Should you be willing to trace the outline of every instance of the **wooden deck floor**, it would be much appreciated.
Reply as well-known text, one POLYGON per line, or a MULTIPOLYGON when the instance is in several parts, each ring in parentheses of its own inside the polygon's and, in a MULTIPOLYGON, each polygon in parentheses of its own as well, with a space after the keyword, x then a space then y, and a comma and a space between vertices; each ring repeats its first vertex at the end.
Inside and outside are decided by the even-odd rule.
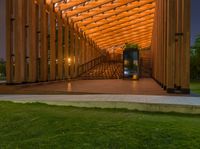
POLYGON ((110 80, 79 80, 69 81, 51 82, 47 83, 29 84, 13 86, 4 85, 0 85, 0 94, 126 94, 147 95, 167 95, 167 93, 152 79, 148 78, 145 78, 138 81, 124 80, 120 79, 110 80))

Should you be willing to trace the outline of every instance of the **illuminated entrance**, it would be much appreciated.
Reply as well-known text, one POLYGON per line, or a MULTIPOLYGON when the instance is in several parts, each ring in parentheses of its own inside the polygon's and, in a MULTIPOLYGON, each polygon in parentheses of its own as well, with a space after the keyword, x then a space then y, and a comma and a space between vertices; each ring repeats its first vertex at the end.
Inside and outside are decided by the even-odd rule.
POLYGON ((40 82, 46 81, 61 80, 68 78, 75 78, 86 72, 95 66, 102 63, 106 58, 114 53, 120 55, 123 51, 123 45, 126 43, 134 43, 139 45, 141 49, 141 57, 150 59, 152 70, 152 77, 168 92, 182 92, 189 93, 189 66, 190 44, 190 0, 167 0, 163 1, 159 0, 11 0, 10 0, 6 0, 7 22, 7 28, 6 32, 7 46, 6 50, 7 54, 6 58, 7 64, 7 83, 40 82))

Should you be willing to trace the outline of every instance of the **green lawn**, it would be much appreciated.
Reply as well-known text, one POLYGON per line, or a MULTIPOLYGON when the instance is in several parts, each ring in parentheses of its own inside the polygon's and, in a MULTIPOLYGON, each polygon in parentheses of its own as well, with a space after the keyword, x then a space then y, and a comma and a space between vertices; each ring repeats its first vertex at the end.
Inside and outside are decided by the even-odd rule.
POLYGON ((200 82, 191 82, 191 85, 190 83, 191 90, 193 93, 200 94, 200 82))
POLYGON ((35 149, 42 148, 40 149, 50 148, 54 149, 58 148, 77 149, 133 149, 147 148, 146 149, 193 149, 200 148, 200 115, 187 115, 175 114, 147 113, 116 109, 97 109, 81 108, 58 106, 50 106, 43 104, 19 104, 8 102, 0 102, 0 148, 4 149, 8 148, 13 149, 17 148, 28 149, 34 148, 35 149))

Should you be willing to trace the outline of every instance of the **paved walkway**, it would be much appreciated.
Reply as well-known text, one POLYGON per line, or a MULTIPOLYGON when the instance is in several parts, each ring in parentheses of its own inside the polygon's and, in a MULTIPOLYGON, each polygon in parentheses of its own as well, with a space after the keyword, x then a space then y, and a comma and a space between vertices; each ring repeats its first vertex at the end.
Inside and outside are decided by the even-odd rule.
POLYGON ((22 103, 28 103, 37 102, 49 104, 54 105, 64 105, 68 106, 87 107, 111 108, 123 108, 127 109, 144 111, 171 112, 185 113, 200 114, 200 97, 171 96, 167 96, 137 95, 101 95, 97 94, 99 95, 0 95, 0 101, 10 101, 22 103))
POLYGON ((162 104, 166 104, 185 105, 199 105, 200 107, 200 97, 196 97, 174 96, 161 96, 141 95, 0 95, 0 100, 18 101, 35 102, 66 102, 70 101, 77 102, 86 102, 91 101, 108 102, 112 101, 113 102, 128 102, 145 103, 162 104))

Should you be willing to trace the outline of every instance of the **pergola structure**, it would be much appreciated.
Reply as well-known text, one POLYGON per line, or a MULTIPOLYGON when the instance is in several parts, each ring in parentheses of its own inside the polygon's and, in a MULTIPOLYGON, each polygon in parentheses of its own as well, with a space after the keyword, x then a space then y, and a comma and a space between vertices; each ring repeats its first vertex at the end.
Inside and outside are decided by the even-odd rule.
POLYGON ((95 65, 103 61, 107 51, 115 49, 122 53, 122 46, 126 43, 136 43, 143 49, 149 49, 152 53, 151 57, 153 64, 153 78, 159 82, 169 92, 173 92, 177 90, 189 92, 189 70, 190 28, 190 0, 6 0, 7 20, 7 82, 12 83, 35 82, 40 81, 61 80, 67 77, 76 77, 81 73, 86 71, 95 65))

